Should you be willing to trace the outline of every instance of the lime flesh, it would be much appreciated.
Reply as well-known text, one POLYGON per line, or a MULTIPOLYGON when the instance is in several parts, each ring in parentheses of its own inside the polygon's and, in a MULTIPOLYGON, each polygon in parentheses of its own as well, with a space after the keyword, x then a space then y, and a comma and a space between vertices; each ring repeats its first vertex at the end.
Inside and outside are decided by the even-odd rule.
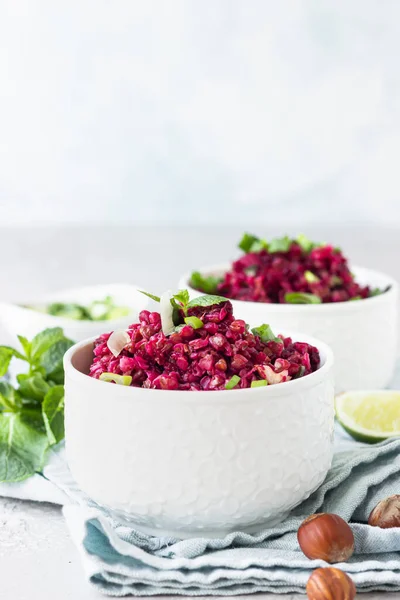
POLYGON ((375 443, 386 439, 392 437, 400 436, 400 391, 384 390, 376 391, 357 391, 340 394, 336 399, 336 415, 338 420, 346 431, 356 440, 368 443, 375 443))

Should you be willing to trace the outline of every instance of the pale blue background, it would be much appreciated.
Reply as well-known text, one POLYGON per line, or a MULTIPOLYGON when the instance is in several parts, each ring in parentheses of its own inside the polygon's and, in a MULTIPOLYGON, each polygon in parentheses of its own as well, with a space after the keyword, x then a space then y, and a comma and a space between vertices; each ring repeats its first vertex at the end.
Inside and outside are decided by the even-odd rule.
POLYGON ((0 7, 0 224, 21 224, 65 222, 181 223, 274 224, 343 223, 400 224, 398 172, 400 141, 400 0, 1 0, 0 7))

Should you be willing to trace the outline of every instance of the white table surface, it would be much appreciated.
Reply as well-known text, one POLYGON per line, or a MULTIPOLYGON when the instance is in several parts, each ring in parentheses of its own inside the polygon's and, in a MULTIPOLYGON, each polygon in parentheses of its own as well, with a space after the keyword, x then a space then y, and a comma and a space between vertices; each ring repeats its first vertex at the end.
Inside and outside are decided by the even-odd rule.
MULTIPOLYGON (((139 284, 149 290, 156 292, 175 287, 179 274, 193 268, 226 260, 234 254, 234 248, 241 233, 240 229, 197 228, 193 227, 171 229, 159 228, 109 227, 70 227, 39 229, 0 229, 0 299, 26 300, 44 292, 83 284, 128 281, 139 284)), ((6 600, 98 600, 103 597, 86 583, 77 550, 70 539, 59 508, 49 505, 0 498, 0 598, 6 600)), ((347 226, 343 229, 315 228, 304 231, 317 239, 331 241, 336 245, 341 245, 354 263, 383 270, 400 279, 400 231, 347 226)), ((400 598, 400 594, 363 594, 365 600, 400 598)), ((286 595, 287 599, 301 599, 303 595, 286 595)), ((265 235, 270 232, 254 227, 255 232, 265 235)), ((275 595, 261 595, 271 600, 283 597, 275 595)), ((1 343, 5 341, 0 331, 1 343)))

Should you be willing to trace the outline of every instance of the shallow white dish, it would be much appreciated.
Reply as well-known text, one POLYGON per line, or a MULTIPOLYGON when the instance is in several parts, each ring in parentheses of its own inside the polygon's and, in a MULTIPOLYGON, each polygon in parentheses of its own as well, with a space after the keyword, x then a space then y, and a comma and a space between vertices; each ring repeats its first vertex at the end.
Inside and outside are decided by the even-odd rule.
MULTIPOLYGON (((384 289, 390 285, 390 290, 380 295, 357 301, 321 304, 271 304, 232 300, 234 315, 250 323, 269 323, 277 335, 283 329, 299 330, 322 340, 332 348, 335 358, 335 385, 338 392, 355 389, 384 388, 389 384, 393 376, 397 357, 398 331, 398 284, 394 279, 382 273, 359 267, 352 267, 357 282, 384 289)), ((225 264, 197 269, 203 274, 220 276, 229 269, 229 265, 225 264)), ((190 273, 180 279, 179 288, 187 288, 192 298, 203 294, 189 286, 190 273)))
POLYGON ((148 306, 149 300, 139 292, 137 286, 126 284, 104 284, 64 290, 27 301, 23 304, 36 305, 49 304, 53 302, 74 302, 86 305, 95 300, 101 300, 110 294, 117 305, 131 307, 131 312, 127 315, 118 319, 98 321, 84 321, 54 316, 27 308, 15 303, 0 303, 0 320, 3 327, 11 338, 12 342, 18 344, 17 335, 23 335, 29 339, 44 329, 54 327, 62 327, 66 336, 74 341, 78 341, 104 332, 126 327, 137 320, 138 313, 148 306))
POLYGON ((301 379, 261 388, 207 392, 154 390, 116 385, 91 378, 87 374, 92 358, 93 340, 84 341, 72 347, 65 355, 66 455, 73 475, 80 487, 97 502, 114 510, 120 517, 146 533, 158 535, 219 537, 236 530, 254 531, 264 524, 280 522, 293 507, 310 495, 323 481, 331 464, 334 420, 333 357, 330 348, 314 339, 302 335, 298 338, 319 347, 322 365, 318 371, 301 379))

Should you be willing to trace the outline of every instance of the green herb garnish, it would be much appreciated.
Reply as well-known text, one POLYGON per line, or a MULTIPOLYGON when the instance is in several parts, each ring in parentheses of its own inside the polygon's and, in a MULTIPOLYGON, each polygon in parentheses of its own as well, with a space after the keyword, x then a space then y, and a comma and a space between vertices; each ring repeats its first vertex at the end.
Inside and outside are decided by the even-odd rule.
POLYGON ((203 321, 195 316, 190 316, 184 318, 185 323, 190 326, 194 329, 199 329, 203 327, 204 325, 203 321))
POLYGON ((197 271, 196 271, 191 274, 190 282, 189 282, 192 287, 203 292, 207 294, 212 294, 216 292, 219 284, 222 280, 222 278, 211 275, 210 276, 206 276, 197 271))
POLYGON ((259 337, 264 344, 268 343, 270 341, 278 342, 279 343, 283 343, 283 340, 275 335, 272 330, 269 324, 263 324, 251 330, 251 332, 255 335, 259 337))
POLYGON ((147 292, 143 290, 137 290, 141 293, 158 303, 160 302, 160 297, 147 292))
POLYGON ((315 274, 308 270, 306 272, 305 270, 304 276, 307 282, 310 283, 316 283, 320 281, 319 277, 315 275, 315 274))
POLYGON ((304 252, 308 253, 316 247, 316 244, 307 238, 304 234, 299 234, 295 240, 300 247, 301 247, 304 252))
POLYGON ((286 303, 295 304, 318 304, 322 303, 322 299, 313 294, 308 293, 296 292, 287 292, 284 297, 286 303))
POLYGON ((61 328, 52 328, 39 333, 30 341, 21 335, 19 338, 23 352, 7 346, 0 346, 0 376, 5 375, 13 358, 23 360, 28 368, 28 372, 17 375, 17 385, 13 386, 9 382, 0 381, 0 482, 12 482, 21 481, 40 471, 44 467, 46 453, 49 448, 64 438, 64 386, 63 355, 73 342, 65 337, 61 328))
POLYGON ((193 299, 186 305, 187 309, 199 306, 200 307, 206 307, 223 303, 229 301, 225 297, 210 295, 203 295, 193 299))
POLYGON ((265 380, 255 380, 251 382, 251 388, 263 387, 268 385, 268 382, 265 380))
POLYGON ((87 306, 84 306, 77 303, 67 302, 69 303, 55 302, 45 306, 26 306, 28 308, 58 317, 76 320, 80 320, 99 321, 117 319, 127 315, 131 312, 130 308, 122 306, 116 306, 111 296, 107 296, 102 300, 98 300, 94 301, 87 306))
POLYGON ((229 390, 234 388, 238 385, 241 380, 240 376, 234 375, 226 382, 225 387, 225 389, 229 390))
POLYGON ((281 238, 276 238, 270 241, 268 247, 269 254, 270 253, 280 253, 280 252, 284 253, 288 252, 292 243, 292 240, 287 236, 285 236, 281 238))
POLYGON ((245 233, 244 233, 242 238, 238 245, 238 247, 244 251, 245 253, 249 253, 254 243, 260 241, 259 238, 251 234, 245 233))
POLYGON ((113 382, 119 385, 128 386, 130 385, 132 381, 132 377, 127 375, 120 375, 112 373, 104 372, 100 375, 99 379, 102 381, 109 382, 113 382))

